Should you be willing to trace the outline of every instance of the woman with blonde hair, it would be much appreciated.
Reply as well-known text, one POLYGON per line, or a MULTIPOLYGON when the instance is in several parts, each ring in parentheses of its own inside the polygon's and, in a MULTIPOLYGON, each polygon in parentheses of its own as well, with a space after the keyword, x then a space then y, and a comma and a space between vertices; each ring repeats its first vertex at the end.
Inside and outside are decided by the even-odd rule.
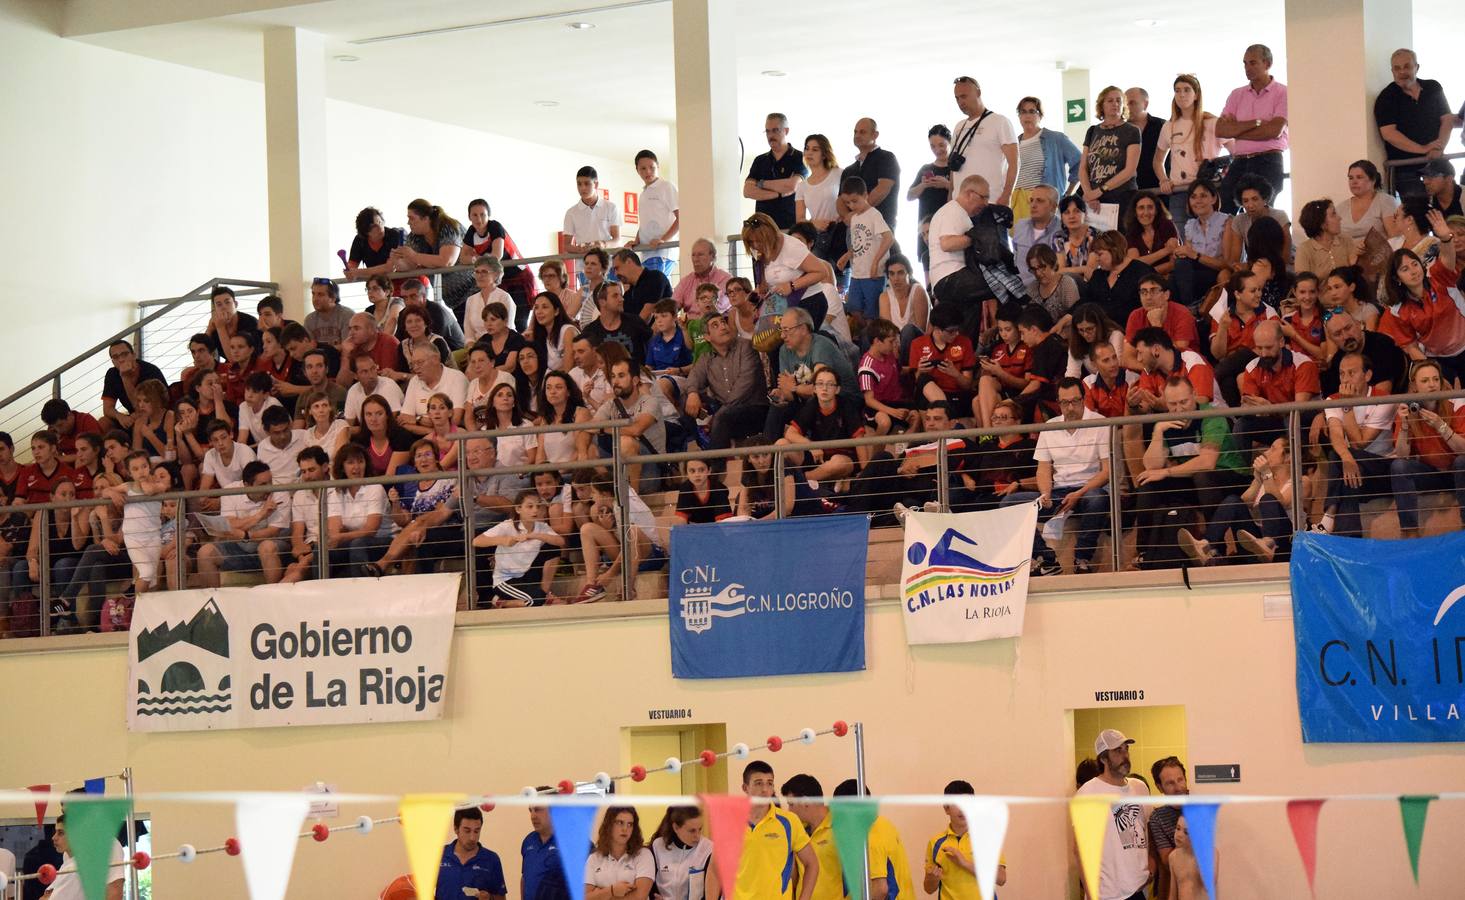
POLYGON ((1160 192, 1168 197, 1168 209, 1177 229, 1183 233, 1185 223, 1190 216, 1188 204, 1189 192, 1205 162, 1221 156, 1222 143, 1215 134, 1217 116, 1204 111, 1201 85, 1195 75, 1181 74, 1175 77, 1170 119, 1160 131, 1153 158, 1150 162, 1159 181, 1160 192), (1167 175, 1165 167, 1168 155, 1170 168, 1167 175))
POLYGON ((1101 121, 1088 129, 1084 139, 1080 165, 1081 195, 1092 216, 1100 214, 1110 229, 1116 228, 1136 188, 1142 135, 1137 127, 1123 120, 1124 100, 1122 90, 1110 84, 1099 93, 1094 107, 1101 121))
POLYGON ((763 319, 779 316, 791 306, 801 306, 800 301, 806 292, 818 294, 810 289, 826 279, 826 266, 803 242, 791 238, 780 231, 771 217, 764 213, 755 213, 744 221, 740 237, 748 253, 753 258, 758 293, 762 299, 761 315, 763 319))

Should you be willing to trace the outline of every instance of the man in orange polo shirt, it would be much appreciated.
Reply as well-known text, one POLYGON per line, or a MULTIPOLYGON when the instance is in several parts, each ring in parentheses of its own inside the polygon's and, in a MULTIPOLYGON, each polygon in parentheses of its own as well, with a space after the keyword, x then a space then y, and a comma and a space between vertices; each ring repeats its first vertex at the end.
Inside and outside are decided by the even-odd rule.
MULTIPOLYGON (((1255 358, 1248 363, 1238 380, 1243 409, 1282 403, 1305 402, 1320 394, 1319 375, 1315 364, 1307 355, 1287 349, 1279 320, 1269 319, 1259 323, 1254 330, 1255 358)), ((1238 419, 1235 435, 1243 443, 1268 444, 1286 432, 1286 416, 1265 414, 1247 414, 1238 419)))

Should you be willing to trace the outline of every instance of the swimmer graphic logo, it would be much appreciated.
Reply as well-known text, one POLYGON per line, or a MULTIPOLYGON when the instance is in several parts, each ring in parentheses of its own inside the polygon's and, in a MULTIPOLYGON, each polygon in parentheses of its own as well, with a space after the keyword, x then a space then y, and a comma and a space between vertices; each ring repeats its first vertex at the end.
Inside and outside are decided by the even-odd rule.
POLYGON ((1296 647, 1296 681, 1304 742, 1465 742, 1465 602, 1465 534, 1453 534, 1402 541, 1373 541, 1303 533, 1296 537, 1290 566, 1296 647))
POLYGON ((984 512, 955 514, 909 513, 906 518, 901 594, 908 644, 968 642, 1021 636, 1024 617, 1032 542, 1037 516, 1036 505, 1026 504, 984 512))
POLYGON ((863 517, 823 517, 769 522, 682 526, 672 531, 669 632, 675 678, 711 678, 862 670, 864 666, 864 575, 869 521, 863 517))
POLYGON ((303 584, 150 593, 140 596, 129 631, 128 725, 131 731, 152 732, 424 720, 442 717, 459 575, 426 575, 376 579, 336 580, 303 584))

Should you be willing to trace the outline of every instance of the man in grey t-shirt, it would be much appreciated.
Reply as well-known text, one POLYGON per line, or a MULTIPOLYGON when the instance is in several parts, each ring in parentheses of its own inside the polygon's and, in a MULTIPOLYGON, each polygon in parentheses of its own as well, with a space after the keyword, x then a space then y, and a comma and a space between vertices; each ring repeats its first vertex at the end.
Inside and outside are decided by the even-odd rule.
MULTIPOLYGON (((613 394, 612 398, 603 404, 595 414, 595 421, 630 420, 630 424, 620 428, 620 451, 623 457, 666 452, 666 433, 661 404, 653 394, 644 387, 637 372, 628 361, 618 361, 610 369, 610 378, 613 394)), ((633 487, 639 483, 641 464, 633 462, 627 465, 628 481, 633 487)))

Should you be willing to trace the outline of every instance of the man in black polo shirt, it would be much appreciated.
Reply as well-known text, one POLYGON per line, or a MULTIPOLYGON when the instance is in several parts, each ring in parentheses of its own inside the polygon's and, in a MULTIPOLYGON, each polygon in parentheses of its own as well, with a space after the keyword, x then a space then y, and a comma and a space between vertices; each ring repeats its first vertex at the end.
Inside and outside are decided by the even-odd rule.
POLYGON ((786 142, 789 131, 786 115, 772 112, 765 121, 765 135, 770 147, 768 152, 755 157, 744 185, 743 197, 755 200, 756 211, 769 215, 780 229, 787 229, 795 225, 795 186, 808 174, 801 153, 786 142))
POLYGON ((645 348, 651 334, 650 329, 640 318, 626 314, 622 284, 606 281, 597 286, 594 297, 600 315, 583 329, 582 336, 590 340, 592 345, 597 347, 606 341, 618 342, 626 349, 637 372, 644 363, 645 348))
POLYGON ((1432 159, 1420 166, 1418 172, 1423 184, 1424 191, 1429 198, 1431 208, 1440 210, 1445 217, 1462 215, 1462 189, 1455 181, 1455 172, 1450 162, 1444 159, 1432 159))
MULTIPOLYGON (((1442 87, 1438 81, 1417 78, 1419 64, 1414 51, 1402 47, 1391 56, 1392 82, 1381 91, 1375 102, 1374 115, 1390 161, 1425 156, 1437 158, 1442 155, 1455 121, 1442 87)), ((1422 192, 1419 166, 1395 168, 1393 185, 1400 195, 1422 192)))
POLYGON ((869 203, 878 209, 888 226, 894 231, 898 206, 898 194, 895 189, 900 180, 900 167, 894 154, 877 145, 879 134, 875 120, 863 117, 854 126, 853 141, 859 152, 855 161, 845 168, 842 178, 861 177, 867 186, 869 203))
POLYGON ((657 270, 646 268, 637 253, 629 249, 621 249, 613 256, 613 267, 617 278, 622 285, 625 314, 645 322, 650 320, 653 308, 660 300, 673 298, 673 289, 665 274, 657 270))
POLYGON ((1370 384, 1379 393, 1394 393, 1396 388, 1402 389, 1406 382, 1407 360, 1404 353, 1392 339, 1380 332, 1364 330, 1361 324, 1348 313, 1339 311, 1333 314, 1324 322, 1324 330, 1329 340, 1338 348, 1327 368, 1320 373, 1321 392, 1323 396, 1331 396, 1338 392, 1340 383, 1339 366, 1342 359, 1347 353, 1362 353, 1369 359, 1372 376, 1370 384))

